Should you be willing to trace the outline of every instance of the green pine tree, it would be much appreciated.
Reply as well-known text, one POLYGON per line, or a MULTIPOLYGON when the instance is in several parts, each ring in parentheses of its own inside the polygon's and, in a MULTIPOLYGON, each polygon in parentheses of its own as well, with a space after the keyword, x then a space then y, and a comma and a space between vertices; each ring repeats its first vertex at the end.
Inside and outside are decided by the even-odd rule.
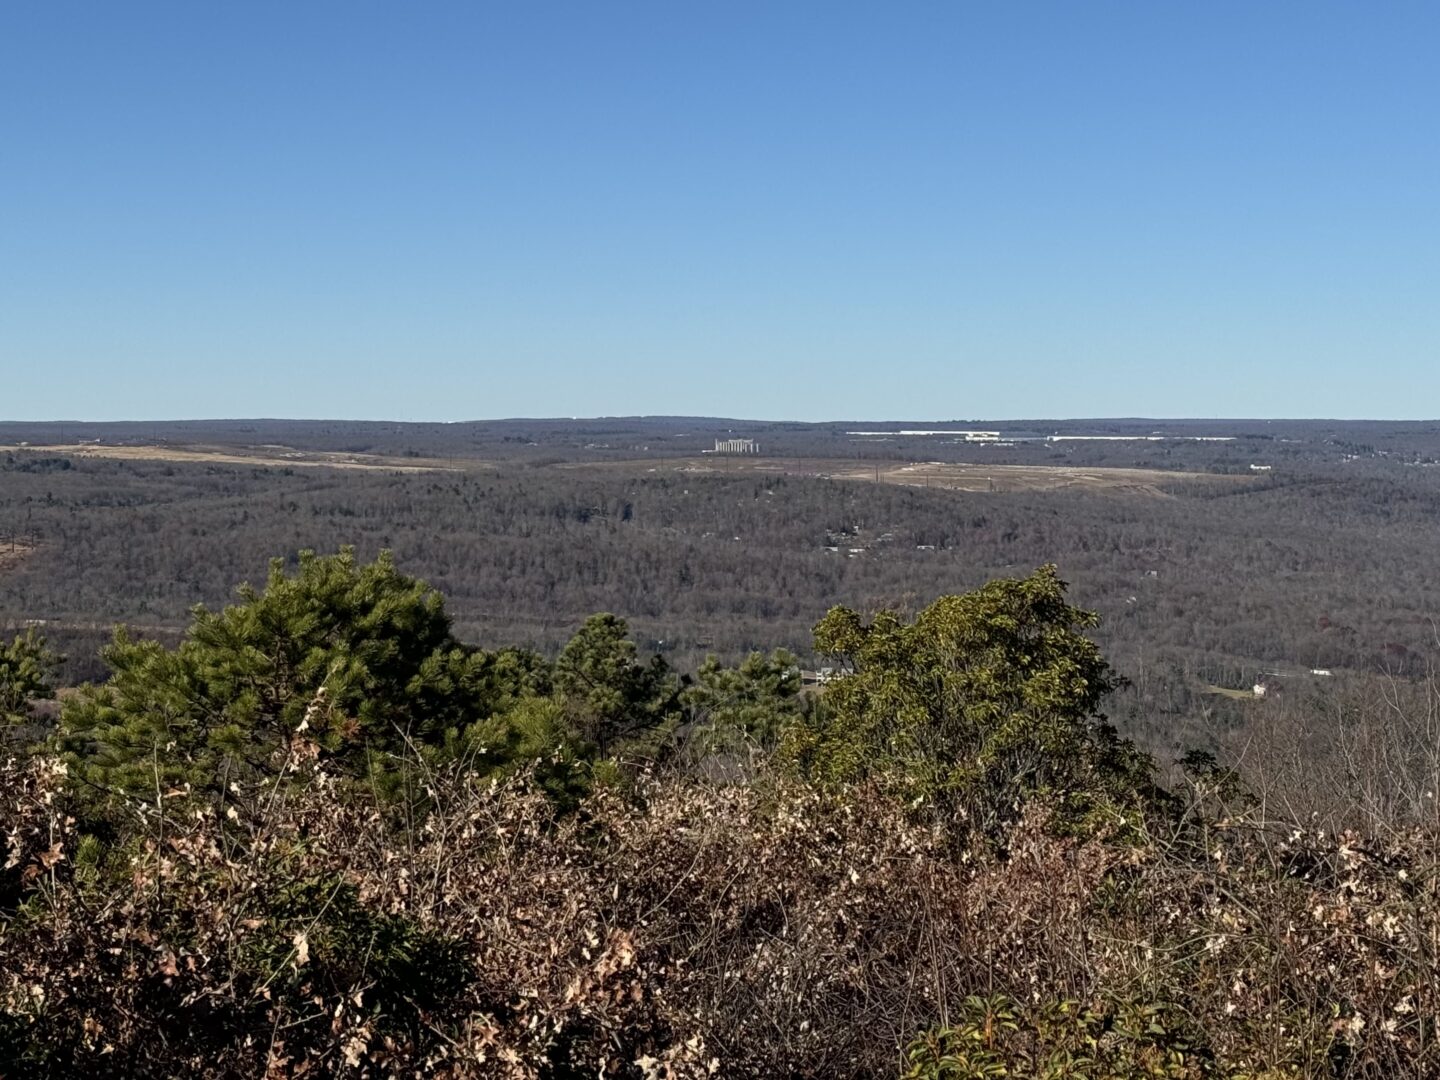
POLYGON ((45 639, 32 628, 23 634, 15 636, 9 644, 0 643, 0 723, 8 725, 27 723, 30 718, 30 702, 53 698, 54 691, 51 680, 60 658, 46 647, 45 639))
POLYGON ((208 790, 275 773, 296 737, 316 745, 342 769, 356 775, 389 769, 418 753, 455 744, 458 733, 549 690, 549 670, 537 656, 517 651, 487 653, 456 641, 441 597, 431 586, 399 572, 388 552, 369 565, 358 564, 350 548, 326 557, 303 551, 293 574, 275 560, 264 590, 242 585, 237 602, 216 613, 199 606, 185 638, 175 650, 119 632, 103 655, 112 672, 107 683, 85 687, 62 711, 61 742, 81 778, 115 791, 154 797, 157 787, 208 790))
POLYGON ((577 739, 603 758, 630 755, 654 757, 678 725, 680 714, 680 684, 661 657, 653 655, 649 662, 640 662, 625 621, 607 612, 591 616, 563 649, 555 668, 555 685, 577 739))
POLYGON ((704 751, 723 751, 749 745, 772 749, 783 729, 801 713, 801 681, 797 658, 784 649, 768 654, 753 651, 736 667, 723 666, 714 656, 709 656, 696 673, 694 682, 683 691, 682 700, 690 712, 688 739, 704 751))
POLYGON ((832 786, 877 777, 900 782, 909 796, 987 827, 1014 815, 1027 798, 1045 792, 1077 815, 1134 802, 1149 790, 1150 762, 1108 724, 1100 711, 1104 698, 1123 683, 1084 632, 1095 625, 1098 617, 1066 603, 1066 587, 1053 566, 1044 566, 1025 579, 998 579, 969 594, 940 597, 909 624, 883 611, 868 624, 846 607, 833 608, 815 628, 815 650, 833 658, 844 673, 825 690, 823 707, 788 729, 784 755, 813 780, 832 786))

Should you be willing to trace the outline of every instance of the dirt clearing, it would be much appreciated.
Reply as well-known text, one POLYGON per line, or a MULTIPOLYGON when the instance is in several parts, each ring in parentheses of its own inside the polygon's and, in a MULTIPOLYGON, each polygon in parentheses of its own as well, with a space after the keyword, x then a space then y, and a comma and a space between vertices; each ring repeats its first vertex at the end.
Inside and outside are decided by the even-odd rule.
POLYGON ((455 464, 443 459, 429 458, 390 457, 359 453, 296 450, 281 446, 247 447, 198 445, 176 446, 154 445, 107 445, 86 443, 65 445, 26 446, 0 446, 0 452, 32 452, 54 453, 81 458, 103 458, 134 461, 160 461, 192 464, 199 463, 277 467, 328 468, 414 473, 488 467, 484 463, 471 461, 455 464))
POLYGON ((0 573, 4 573, 16 567, 37 550, 37 546, 31 542, 0 538, 0 573))
POLYGON ((720 475, 765 475, 806 476, 839 480, 876 482, 907 486, 971 492, 1002 492, 1066 490, 1100 492, 1130 492, 1168 498, 1167 486, 1194 481, 1249 483, 1253 478, 1246 476, 1133 468, 941 463, 866 462, 862 460, 714 457, 568 465, 559 467, 624 469, 628 471, 669 472, 720 475))

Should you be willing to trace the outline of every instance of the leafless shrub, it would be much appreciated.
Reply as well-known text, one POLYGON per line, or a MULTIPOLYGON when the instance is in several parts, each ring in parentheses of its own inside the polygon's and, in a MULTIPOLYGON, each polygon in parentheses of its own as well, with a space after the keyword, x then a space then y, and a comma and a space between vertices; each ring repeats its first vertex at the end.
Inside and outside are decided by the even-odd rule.
POLYGON ((1403 832, 1417 828, 1440 832, 1440 673, 1432 669, 1424 678, 1366 677, 1313 694, 1293 697, 1261 712, 1237 741, 1235 752, 1247 781, 1272 812, 1300 820, 1316 820, 1332 829, 1357 828, 1369 833, 1403 832))
POLYGON ((894 1076, 915 1033, 948 1022, 967 996, 1003 994, 1020 1003, 1124 1001, 1162 1004, 1198 1032, 1197 1076, 1426 1077, 1440 1072, 1440 925, 1434 836, 1393 832, 1381 839, 1276 825, 1252 809, 1229 817, 1197 801, 1183 821, 1113 838, 1059 838, 1036 809, 1009 834, 1003 849, 962 845, 874 789, 832 799, 773 778, 727 787, 667 776, 596 794, 567 817, 523 781, 485 782, 458 769, 429 777, 430 814, 397 832, 374 804, 340 795, 301 750, 281 785, 208 806, 177 790, 135 807, 132 839, 104 844, 82 837, 53 762, 8 763, 0 776, 7 861, 0 885, 0 1052, 18 1062, 7 1075, 153 1076, 846 1077, 894 1076))

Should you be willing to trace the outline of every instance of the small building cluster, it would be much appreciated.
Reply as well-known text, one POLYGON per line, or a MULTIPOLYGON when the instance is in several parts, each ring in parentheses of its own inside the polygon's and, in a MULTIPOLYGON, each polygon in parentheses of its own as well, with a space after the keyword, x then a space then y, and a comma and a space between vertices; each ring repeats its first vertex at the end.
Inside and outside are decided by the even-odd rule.
POLYGON ((760 446, 757 441, 749 439, 728 439, 724 440, 716 440, 714 452, 718 454, 729 454, 756 455, 760 453, 760 446))

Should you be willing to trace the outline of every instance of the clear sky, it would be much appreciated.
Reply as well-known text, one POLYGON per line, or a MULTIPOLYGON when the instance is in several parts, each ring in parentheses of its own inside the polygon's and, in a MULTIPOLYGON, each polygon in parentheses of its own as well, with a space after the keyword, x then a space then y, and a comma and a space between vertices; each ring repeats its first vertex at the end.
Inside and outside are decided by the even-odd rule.
POLYGON ((171 3, 46 0, 0 7, 0 418, 338 417, 416 419, 660 413, 815 419, 1155 415, 1436 417, 1440 403, 1440 7, 1431 2, 870 2, 320 2, 171 3))

